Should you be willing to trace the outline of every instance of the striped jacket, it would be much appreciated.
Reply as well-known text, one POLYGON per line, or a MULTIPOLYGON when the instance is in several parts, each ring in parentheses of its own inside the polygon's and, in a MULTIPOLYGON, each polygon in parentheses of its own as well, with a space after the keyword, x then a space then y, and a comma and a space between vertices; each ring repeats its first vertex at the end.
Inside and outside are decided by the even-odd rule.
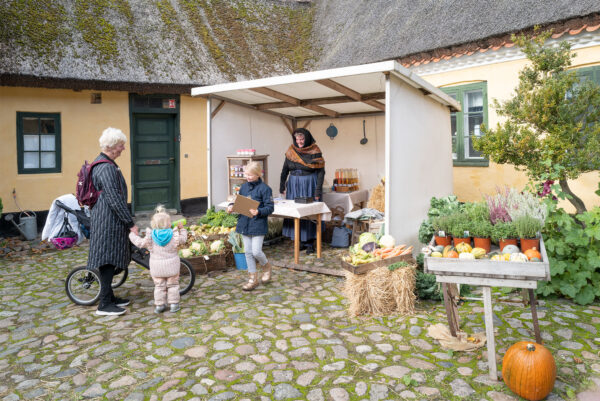
MULTIPOLYGON (((106 264, 110 264, 120 268, 126 268, 130 262, 131 258, 130 245, 128 237, 129 229, 134 226, 133 218, 127 204, 127 188, 125 180, 117 165, 110 163, 102 163, 95 166, 92 170, 92 178, 94 186, 102 193, 91 210, 91 226, 90 247, 87 268, 97 268, 106 264)), ((105 159, 112 160, 102 152, 95 160, 105 159)))

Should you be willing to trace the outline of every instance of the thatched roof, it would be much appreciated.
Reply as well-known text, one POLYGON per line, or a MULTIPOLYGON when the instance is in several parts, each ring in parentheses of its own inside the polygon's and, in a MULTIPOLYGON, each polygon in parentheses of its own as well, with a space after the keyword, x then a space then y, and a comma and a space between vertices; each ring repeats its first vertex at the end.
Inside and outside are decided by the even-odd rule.
POLYGON ((0 3, 0 54, 0 73, 4 84, 17 81, 25 83, 49 83, 49 78, 56 85, 80 85, 84 82, 92 81, 102 88, 121 83, 125 87, 156 83, 172 87, 193 86, 301 71, 311 66, 311 50, 312 6, 304 1, 266 0, 90 0, 83 1, 63 0, 5 0, 0 3))
POLYGON ((0 6, 0 84, 50 87, 110 89, 188 93, 191 87, 320 69, 360 64, 395 58, 407 60, 407 65, 423 62, 428 52, 477 43, 523 29, 600 13, 600 2, 595 0, 254 0, 54 0, 2 0, 0 6))
POLYGON ((600 1, 596 0, 424 0, 321 0, 316 3, 314 30, 314 37, 318 40, 317 47, 323 49, 316 66, 320 69, 351 65, 403 57, 422 52, 454 46, 533 27, 600 12, 600 1))

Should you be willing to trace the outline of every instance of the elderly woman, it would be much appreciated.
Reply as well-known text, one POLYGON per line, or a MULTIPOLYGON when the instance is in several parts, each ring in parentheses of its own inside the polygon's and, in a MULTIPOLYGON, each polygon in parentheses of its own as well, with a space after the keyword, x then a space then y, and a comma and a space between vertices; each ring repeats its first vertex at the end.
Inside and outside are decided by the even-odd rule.
POLYGON ((101 192, 96 204, 91 208, 91 225, 90 248, 87 267, 99 269, 101 284, 100 299, 96 314, 101 315, 120 315, 126 312, 122 307, 129 304, 129 300, 115 297, 111 285, 116 269, 126 269, 130 261, 129 229, 134 226, 133 218, 127 204, 127 187, 124 177, 114 160, 118 158, 124 149, 127 139, 121 130, 110 127, 104 130, 99 140, 101 152, 94 162, 102 161, 92 167, 91 176, 95 189, 101 192))
MULTIPOLYGON (((293 131, 293 143, 286 152, 280 179, 280 193, 284 194, 287 199, 294 199, 298 197, 312 197, 317 201, 321 199, 323 181, 325 172, 324 168, 325 162, 320 149, 315 142, 310 132, 303 128, 298 128, 293 131)), ((316 236, 316 224, 303 219, 300 226, 301 249, 306 249, 307 254, 314 252, 314 240, 316 236)), ((292 219, 284 219, 283 235, 294 240, 294 227, 292 219)))

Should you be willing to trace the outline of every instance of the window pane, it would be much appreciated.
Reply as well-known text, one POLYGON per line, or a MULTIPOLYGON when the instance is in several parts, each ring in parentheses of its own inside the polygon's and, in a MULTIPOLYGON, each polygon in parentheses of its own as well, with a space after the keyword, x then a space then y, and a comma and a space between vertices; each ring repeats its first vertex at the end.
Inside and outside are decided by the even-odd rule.
POLYGON ((55 136, 53 135, 41 135, 41 150, 44 151, 55 151, 55 136))
POLYGON ((472 113, 467 116, 466 121, 466 125, 468 128, 467 136, 465 138, 465 158, 481 157, 481 153, 475 150, 474 151, 472 137, 479 136, 481 135, 480 126, 483 122, 483 113, 472 113))
POLYGON ((483 112, 483 92, 479 90, 478 91, 468 92, 465 95, 465 111, 470 113, 471 112, 483 112))
POLYGON ((56 167, 56 161, 55 152, 41 152, 41 168, 52 168, 56 167))
POLYGON ((50 118, 42 118, 41 121, 41 133, 55 133, 55 123, 54 119, 50 118))
POLYGON ((470 158, 482 158, 482 156, 481 152, 477 151, 473 148, 473 137, 469 137, 465 147, 466 152, 465 157, 470 158))
POLYGON ((26 134, 37 134, 39 133, 38 126, 38 118, 34 117, 26 117, 24 118, 23 119, 23 133, 26 134))
POLYGON ((24 168, 26 169, 39 168, 39 153, 37 152, 24 152, 24 168))
POLYGON ((451 113, 451 124, 452 146, 452 155, 453 159, 456 159, 457 157, 457 119, 455 111, 454 113, 451 113))
POLYGON ((39 136, 37 135, 24 135, 23 137, 24 147, 24 151, 38 151, 39 149, 39 136))

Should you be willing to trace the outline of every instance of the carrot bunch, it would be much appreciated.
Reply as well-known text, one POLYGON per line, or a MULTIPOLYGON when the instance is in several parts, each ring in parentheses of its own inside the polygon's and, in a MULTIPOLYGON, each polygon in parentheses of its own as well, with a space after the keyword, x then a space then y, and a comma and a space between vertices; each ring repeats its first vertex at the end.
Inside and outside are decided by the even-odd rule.
POLYGON ((400 256, 412 253, 413 246, 406 247, 403 243, 402 245, 398 245, 394 247, 384 248, 378 248, 373 251, 373 255, 382 259, 386 259, 392 257, 400 256))

